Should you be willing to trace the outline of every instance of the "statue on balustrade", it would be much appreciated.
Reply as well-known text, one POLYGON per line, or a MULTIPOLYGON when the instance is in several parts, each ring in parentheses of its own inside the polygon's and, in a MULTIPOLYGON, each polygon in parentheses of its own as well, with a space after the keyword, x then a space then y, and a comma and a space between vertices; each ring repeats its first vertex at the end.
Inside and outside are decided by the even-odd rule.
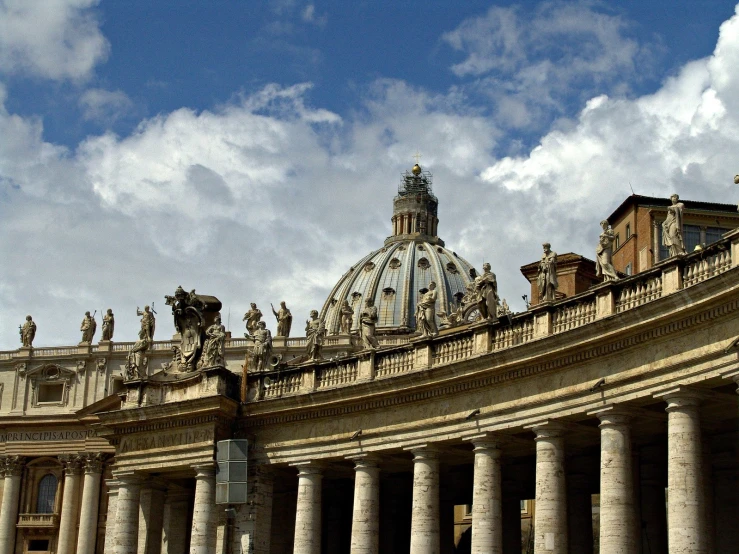
POLYGON ((420 332, 422 337, 433 337, 438 335, 438 329, 436 321, 436 306, 437 298, 436 283, 432 281, 429 285, 427 291, 423 292, 416 308, 415 316, 416 320, 416 330, 420 332))
POLYGON ((286 304, 285 301, 280 301, 280 311, 275 311, 273 305, 270 305, 277 321, 277 336, 288 338, 290 333, 292 318, 290 310, 286 308, 286 304))
POLYGON ((374 302, 372 298, 367 298, 365 302, 365 306, 360 315, 361 332, 361 336, 364 348, 373 350, 379 347, 378 341, 375 335, 376 325, 379 319, 377 307, 374 306, 374 302))
POLYGON ((141 328, 145 333, 149 341, 149 342, 153 342, 156 320, 155 322, 155 317, 150 307, 147 304, 142 312, 137 306, 136 312, 137 316, 141 316, 141 328))
POLYGON ((165 295, 166 305, 171 305, 175 328, 181 337, 177 370, 183 372, 190 372, 202 367, 209 367, 217 364, 218 352, 222 352, 222 345, 220 341, 225 342, 226 332, 221 322, 220 315, 221 303, 215 296, 196 294, 194 289, 188 294, 180 285, 173 296, 165 295), (206 356, 205 345, 208 350, 206 360, 199 364, 201 356, 206 356))
POLYGON ((227 336, 225 327, 222 323, 220 312, 215 318, 214 323, 207 328, 205 332, 206 338, 203 347, 202 355, 198 363, 198 369, 210 367, 225 367, 225 343, 227 336))
POLYGON ((32 319, 32 315, 27 315, 26 320, 22 326, 19 326, 20 339, 23 347, 32 348, 32 344, 35 337, 37 327, 35 323, 32 319))
POLYGON ((80 329, 82 333, 81 343, 91 343, 95 334, 97 325, 94 315, 91 316, 89 311, 87 311, 82 321, 80 329))
POLYGON ((506 316, 512 314, 512 312, 506 300, 507 299, 503 299, 501 304, 497 309, 497 313, 498 317, 506 316))
POLYGON ((268 369, 269 360, 272 354, 272 336, 270 330, 266 328, 266 322, 260 321, 252 337, 254 341, 254 345, 252 353, 253 366, 257 372, 268 369))
POLYGON ((318 318, 318 313, 315 309, 310 312, 310 319, 306 321, 306 326, 305 330, 307 339, 307 354, 310 360, 316 360, 321 359, 321 352, 326 332, 324 321, 318 318))
POLYGON ((354 310, 349 304, 348 300, 345 299, 343 304, 340 310, 340 323, 341 333, 344 335, 349 335, 351 331, 352 324, 354 315, 354 310))
POLYGON ((263 315, 261 311, 257 307, 256 303, 251 303, 250 308, 244 315, 242 321, 246 321, 246 328, 249 335, 253 335, 257 328, 258 324, 261 319, 263 315))
POLYGON ((605 282, 618 279, 618 275, 612 263, 613 246, 615 242, 615 233, 610 226, 607 220, 602 220, 600 224, 602 228, 602 232, 599 237, 599 242, 596 251, 596 276, 602 276, 605 282))
POLYGON ((488 263, 483 263, 483 273, 474 278, 474 282, 478 309, 483 319, 496 320, 498 303, 497 282, 495 274, 491 270, 491 265, 488 263))
POLYGON ((126 373, 126 380, 146 378, 146 368, 148 363, 148 359, 145 355, 151 345, 151 342, 144 328, 141 328, 138 335, 139 339, 134 344, 129 351, 125 367, 126 373))
POLYGON ((108 309, 106 314, 104 315, 102 325, 102 341, 111 341, 113 337, 114 331, 114 324, 115 326, 114 315, 112 309, 108 309))
POLYGON ((558 286, 557 273, 557 256, 556 252, 552 251, 550 243, 543 243, 543 253, 538 268, 537 283, 540 302, 555 301, 555 293, 558 286))
POLYGON ((670 257, 680 255, 686 253, 683 235, 683 220, 684 204, 680 202, 677 193, 670 196, 672 205, 667 208, 667 216, 662 225, 662 244, 668 247, 670 257))

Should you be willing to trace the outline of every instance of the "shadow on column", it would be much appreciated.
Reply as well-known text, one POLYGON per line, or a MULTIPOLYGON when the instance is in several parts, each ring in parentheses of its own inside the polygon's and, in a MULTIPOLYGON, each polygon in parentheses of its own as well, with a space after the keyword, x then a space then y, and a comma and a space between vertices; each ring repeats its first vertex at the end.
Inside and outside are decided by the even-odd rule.
POLYGON ((410 541, 411 516, 412 508, 412 487, 413 477, 412 473, 398 473, 386 475, 381 472, 380 497, 380 553, 385 554, 407 554, 410 541))

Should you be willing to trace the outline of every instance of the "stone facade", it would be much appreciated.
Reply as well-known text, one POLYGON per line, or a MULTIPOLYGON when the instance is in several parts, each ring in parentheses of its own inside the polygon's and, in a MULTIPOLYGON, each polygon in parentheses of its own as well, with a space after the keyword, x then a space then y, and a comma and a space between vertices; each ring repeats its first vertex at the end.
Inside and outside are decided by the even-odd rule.
MULTIPOLYGON (((124 380, 128 344, 111 342, 56 348, 25 348, 0 354, 0 487, 0 554, 43 552, 208 554, 225 553, 347 553, 358 554, 547 553, 590 554, 597 539, 600 553, 724 553, 736 548, 739 505, 739 440, 737 415, 739 374, 739 231, 733 231, 705 250, 666 260, 639 274, 605 283, 498 321, 479 321, 440 331, 438 337, 386 336, 375 352, 363 351, 347 337, 327 337, 323 360, 276 365, 265 371, 243 373, 250 339, 228 340, 223 365, 186 373, 171 370, 171 350, 178 340, 155 342, 147 354, 146 374, 124 380), (215 444, 230 437, 249 440, 248 503, 229 507, 216 504, 215 444), (455 532, 455 507, 469 506, 470 538, 455 532), (597 507, 600 525, 591 518, 597 507)), ((275 354, 285 359, 305 348, 305 338, 274 338, 275 354)))

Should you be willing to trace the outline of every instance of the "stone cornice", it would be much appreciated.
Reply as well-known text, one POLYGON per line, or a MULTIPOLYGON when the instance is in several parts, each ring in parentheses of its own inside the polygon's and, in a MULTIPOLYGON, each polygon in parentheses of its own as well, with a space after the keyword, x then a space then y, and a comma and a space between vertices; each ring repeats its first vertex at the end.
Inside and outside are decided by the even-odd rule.
POLYGON ((245 405, 244 410, 247 416, 245 427, 253 427, 381 409, 480 388, 515 379, 525 378, 606 356, 615 355, 653 340, 679 335, 708 321, 727 317, 739 307, 739 290, 734 269, 696 286, 661 298, 628 311, 617 314, 578 328, 497 352, 488 353, 453 363, 453 372, 448 364, 367 383, 359 383, 350 387, 287 397, 282 399, 245 405))

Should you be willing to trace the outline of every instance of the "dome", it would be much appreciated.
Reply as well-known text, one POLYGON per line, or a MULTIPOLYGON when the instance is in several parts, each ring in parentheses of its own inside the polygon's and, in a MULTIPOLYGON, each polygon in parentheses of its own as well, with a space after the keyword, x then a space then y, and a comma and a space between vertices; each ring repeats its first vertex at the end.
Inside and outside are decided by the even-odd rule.
POLYGON ((341 309, 346 300, 354 313, 351 329, 359 329, 359 318, 366 299, 372 298, 378 310, 379 320, 375 331, 380 334, 409 333, 415 329, 415 309, 420 296, 428 290, 428 285, 433 281, 437 284, 438 296, 436 311, 439 324, 439 312, 449 313, 455 310, 476 274, 470 263, 445 247, 444 243, 436 234, 438 223, 437 213, 438 201, 431 191, 432 175, 417 165, 404 173, 394 203, 393 216, 391 220, 393 234, 387 238, 383 247, 368 254, 351 267, 333 288, 320 313, 329 334, 340 334, 341 309))
POLYGON ((417 302, 432 280, 436 282, 438 291, 437 310, 437 324, 439 311, 451 312, 458 305, 466 291, 467 284, 473 281, 474 269, 470 263, 444 247, 424 241, 404 240, 391 242, 384 247, 368 254, 343 275, 324 304, 320 316, 324 320, 328 334, 338 334, 340 330, 340 312, 345 299, 354 311, 352 329, 359 329, 359 316, 367 298, 372 298, 378 311, 377 333, 409 332, 416 328, 414 315, 417 302))

